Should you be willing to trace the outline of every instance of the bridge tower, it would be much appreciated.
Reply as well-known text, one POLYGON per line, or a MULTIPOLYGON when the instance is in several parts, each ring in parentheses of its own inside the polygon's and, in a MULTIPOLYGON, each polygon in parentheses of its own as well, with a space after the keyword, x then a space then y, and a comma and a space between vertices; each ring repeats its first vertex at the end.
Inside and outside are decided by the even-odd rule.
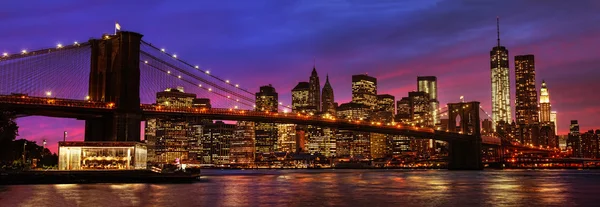
POLYGON ((466 140, 454 141, 449 143, 449 164, 448 168, 451 170, 483 170, 483 165, 481 159, 481 135, 480 133, 479 102, 463 102, 459 103, 448 103, 448 128, 450 132, 457 132, 469 135, 472 137, 466 140))
POLYGON ((116 110, 112 115, 86 120, 85 129, 85 141, 140 141, 140 129, 141 115, 139 89, 140 87, 140 48, 141 40, 143 35, 132 32, 121 31, 113 35, 106 35, 99 39, 92 39, 89 41, 91 45, 91 71, 89 77, 89 100, 109 103, 113 103, 116 110))

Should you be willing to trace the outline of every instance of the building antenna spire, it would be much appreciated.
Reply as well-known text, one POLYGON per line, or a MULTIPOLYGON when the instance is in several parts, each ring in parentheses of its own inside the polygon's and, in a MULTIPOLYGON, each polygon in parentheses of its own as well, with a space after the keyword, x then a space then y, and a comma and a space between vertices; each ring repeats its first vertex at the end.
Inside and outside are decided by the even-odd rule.
POLYGON ((499 16, 497 16, 497 42, 499 48, 500 46, 500 36, 499 21, 499 16))
POLYGON ((316 58, 317 57, 313 56, 313 68, 316 68, 316 58))

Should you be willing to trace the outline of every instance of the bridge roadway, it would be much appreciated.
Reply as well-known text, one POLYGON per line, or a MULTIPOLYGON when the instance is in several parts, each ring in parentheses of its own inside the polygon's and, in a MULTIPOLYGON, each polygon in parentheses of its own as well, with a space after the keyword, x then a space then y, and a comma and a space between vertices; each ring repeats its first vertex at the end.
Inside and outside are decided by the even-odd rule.
MULTIPOLYGON (((191 107, 187 108, 173 108, 149 104, 140 104, 141 112, 144 119, 177 117, 200 118, 219 120, 251 121, 256 122, 285 123, 307 125, 315 125, 348 130, 379 133, 408 136, 417 138, 432 139, 444 141, 469 141, 473 139, 471 135, 435 130, 431 128, 421 127, 409 125, 361 121, 344 120, 332 118, 325 118, 294 113, 284 113, 262 112, 247 110, 191 107)), ((105 116, 117 111, 113 103, 96 102, 81 100, 52 98, 48 97, 34 97, 21 94, 14 94, 12 95, 0 95, 0 108, 13 111, 21 115, 32 115, 82 119, 105 116)), ((491 145, 500 145, 500 139, 495 137, 482 137, 482 144, 491 145)))

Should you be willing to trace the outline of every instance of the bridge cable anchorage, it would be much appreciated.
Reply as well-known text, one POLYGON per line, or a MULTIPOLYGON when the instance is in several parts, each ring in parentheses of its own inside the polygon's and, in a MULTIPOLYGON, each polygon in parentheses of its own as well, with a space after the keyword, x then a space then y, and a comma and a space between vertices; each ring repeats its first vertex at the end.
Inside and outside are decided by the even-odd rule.
MULTIPOLYGON (((160 71, 177 78, 189 84, 197 86, 197 83, 194 83, 180 76, 175 75, 166 70, 164 70, 156 66, 149 63, 145 63, 145 61, 140 61, 143 63, 148 66, 160 71)), ((215 94, 224 98, 228 98, 228 95, 225 95, 215 91, 210 88, 204 87, 197 87, 210 92, 212 93, 210 94, 215 94)), ((251 103, 248 103, 244 101, 240 101, 237 103, 250 107, 254 104, 251 103)))
MULTIPOLYGON (((174 54, 167 53, 165 49, 161 49, 149 43, 142 40, 143 44, 150 47, 156 51, 160 51, 159 52, 164 54, 171 59, 173 59, 189 67, 190 68, 194 69, 215 79, 230 86, 234 86, 235 88, 240 90, 254 97, 255 94, 241 87, 240 88, 238 84, 232 84, 231 81, 223 79, 217 76, 215 76, 211 74, 207 71, 203 70, 198 66, 193 65, 188 62, 183 60, 179 58, 174 54)), ((286 109, 292 109, 291 105, 279 104, 279 107, 286 109)), ((233 91, 229 90, 226 92, 234 94, 239 97, 244 97, 239 94, 233 92, 233 91)), ((154 56, 146 52, 143 52, 146 54, 150 56, 154 56)), ((161 60, 165 64, 169 64, 164 61, 161 60)), ((161 59, 159 58, 155 58, 159 61, 161 59)), ((205 83, 209 83, 207 80, 205 83)), ((172 64, 170 64, 173 68, 172 64)), ((254 101, 253 99, 250 101, 254 101)))
MULTIPOLYGON (((254 99, 244 96, 231 90, 225 88, 198 76, 191 73, 185 70, 173 65, 150 54, 146 52, 142 51, 141 50, 141 54, 143 54, 147 56, 151 59, 177 71, 188 76, 220 90, 230 94, 237 98, 249 101, 254 101, 254 99)), ((148 60, 141 61, 145 64, 150 64, 148 63, 144 62, 148 60)), ((197 85, 198 83, 194 84, 197 85)))

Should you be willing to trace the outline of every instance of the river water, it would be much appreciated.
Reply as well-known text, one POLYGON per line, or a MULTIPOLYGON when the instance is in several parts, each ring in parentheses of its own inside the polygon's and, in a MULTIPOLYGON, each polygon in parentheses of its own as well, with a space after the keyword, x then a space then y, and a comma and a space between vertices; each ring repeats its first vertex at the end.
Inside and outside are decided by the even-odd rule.
POLYGON ((78 184, 40 185, 0 186, 0 206, 55 206, 59 207, 76 206, 100 206, 107 207, 130 206, 324 206, 515 206, 600 206, 600 171, 576 170, 545 170, 541 171, 523 170, 484 171, 408 170, 204 170, 202 181, 192 184, 78 184))

